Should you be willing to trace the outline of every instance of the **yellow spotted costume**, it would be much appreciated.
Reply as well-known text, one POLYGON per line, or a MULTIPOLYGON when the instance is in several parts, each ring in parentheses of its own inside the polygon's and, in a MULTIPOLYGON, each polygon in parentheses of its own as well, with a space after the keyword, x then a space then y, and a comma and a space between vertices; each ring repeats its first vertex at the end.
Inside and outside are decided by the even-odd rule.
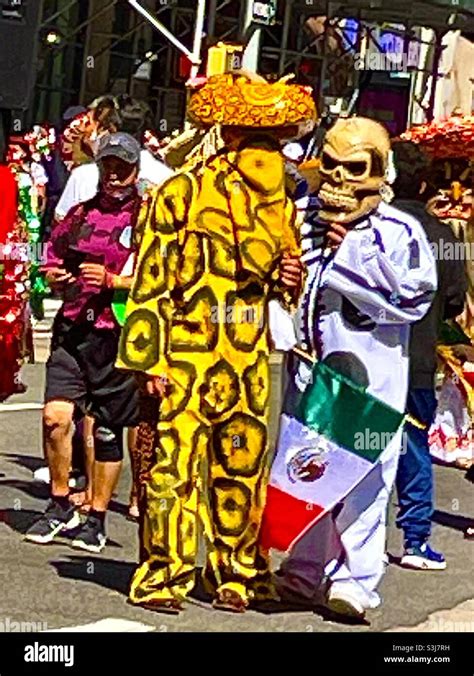
MULTIPOLYGON (((143 229, 140 252, 121 342, 119 366, 163 378, 168 390, 159 405, 155 454, 146 486, 146 509, 142 526, 142 561, 132 580, 130 599, 136 604, 184 598, 194 586, 199 516, 203 521, 208 544, 205 579, 215 591, 232 590, 246 602, 265 582, 268 562, 259 552, 258 539, 267 479, 268 457, 267 427, 270 391, 268 323, 267 310, 271 293, 278 293, 278 266, 283 253, 299 254, 294 207, 285 194, 284 162, 280 153, 258 142, 234 152, 222 152, 207 160, 203 169, 178 173, 152 195, 142 210, 139 227, 143 229)), ((276 96, 271 84, 254 85, 229 75, 212 78, 191 100, 190 111, 201 120, 222 109, 212 101, 212 95, 230 96, 245 98, 245 88, 254 88, 253 95, 260 100, 259 112, 273 110, 269 97, 276 96)), ((286 106, 296 122, 314 118, 314 106, 308 93, 302 87, 283 85, 278 89, 280 117, 286 106), (293 103, 302 107, 295 117, 293 103)))

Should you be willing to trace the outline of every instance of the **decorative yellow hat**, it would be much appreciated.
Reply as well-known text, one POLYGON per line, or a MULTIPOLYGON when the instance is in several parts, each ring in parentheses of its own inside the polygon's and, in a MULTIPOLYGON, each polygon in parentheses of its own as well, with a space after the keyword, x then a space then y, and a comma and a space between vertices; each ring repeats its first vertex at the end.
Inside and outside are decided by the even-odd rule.
POLYGON ((299 128, 299 136, 313 129, 317 116, 316 108, 310 88, 294 84, 288 84, 285 78, 274 83, 270 83, 258 76, 247 74, 226 73, 209 77, 206 84, 192 95, 188 109, 188 114, 191 120, 206 126, 216 125, 274 129, 294 126, 299 128))

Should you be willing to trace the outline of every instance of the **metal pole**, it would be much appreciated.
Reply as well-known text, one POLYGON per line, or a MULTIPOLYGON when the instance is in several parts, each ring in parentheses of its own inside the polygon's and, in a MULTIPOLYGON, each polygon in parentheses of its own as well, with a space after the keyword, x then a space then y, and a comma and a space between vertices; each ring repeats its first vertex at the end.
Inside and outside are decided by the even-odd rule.
POLYGON ((193 78, 197 77, 199 71, 199 67, 201 63, 201 54, 203 35, 206 6, 206 0, 198 0, 196 23, 193 44, 193 58, 192 60, 193 64, 190 76, 193 78))
POLYGON ((214 38, 215 28, 215 24, 217 8, 217 0, 210 0, 208 14, 207 33, 208 41, 214 38))
POLYGON ((430 96, 426 114, 427 122, 432 122, 434 117, 434 113, 436 94, 437 82, 439 75, 439 70, 443 48, 442 41, 444 35, 436 31, 435 36, 435 43, 433 60, 432 77, 430 96))
POLYGON ((124 40, 130 37, 136 33, 139 29, 146 25, 146 21, 144 20, 139 22, 131 29, 112 42, 108 46, 104 47, 98 52, 92 54, 91 56, 95 59, 102 55, 104 53, 108 51, 112 51, 114 47, 124 40))
POLYGON ((65 7, 59 10, 42 22, 40 28, 44 28, 45 27, 54 21, 63 14, 75 5, 77 4, 77 0, 71 0, 71 2, 65 7))
MULTIPOLYGON (((242 64, 243 68, 257 73, 259 62, 259 57, 261 41, 261 28, 256 28, 253 32, 248 42, 243 55, 242 64)), ((244 22, 244 35, 247 35, 249 29, 253 23, 253 10, 254 0, 247 0, 244 22)))
POLYGON ((174 36, 171 32, 146 9, 139 4, 138 0, 128 0, 129 4, 144 17, 158 30, 176 47, 189 58, 190 61, 195 65, 199 65, 199 63, 195 64, 194 58, 194 54, 174 36))
POLYGON ((292 6, 293 5, 292 0, 286 0, 284 15, 282 37, 281 54, 279 62, 279 76, 283 76, 286 65, 286 59, 291 20, 292 6))
POLYGON ((328 51, 330 19, 332 14, 330 9, 332 9, 330 0, 327 0, 325 13, 326 17, 324 29, 323 46, 323 57, 320 72, 320 80, 318 88, 318 92, 317 103, 320 111, 323 111, 324 105, 324 83, 328 69, 329 49, 328 51))
POLYGON ((75 28, 74 31, 69 34, 65 37, 65 40, 68 41, 77 34, 84 28, 89 24, 97 19, 103 14, 110 10, 113 6, 117 4, 118 0, 111 0, 111 2, 97 11, 97 12, 92 15, 85 21, 75 28))

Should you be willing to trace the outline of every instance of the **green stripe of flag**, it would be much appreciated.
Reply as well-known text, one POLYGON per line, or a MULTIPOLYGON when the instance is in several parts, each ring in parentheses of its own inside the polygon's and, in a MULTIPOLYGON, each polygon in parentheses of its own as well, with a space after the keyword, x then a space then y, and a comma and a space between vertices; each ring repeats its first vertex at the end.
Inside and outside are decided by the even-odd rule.
POLYGON ((315 430, 338 445, 371 462, 375 462, 402 423, 404 415, 366 392, 362 387, 358 386, 323 363, 319 362, 314 365, 312 381, 299 402, 297 416, 302 423, 315 430), (373 439, 375 443, 365 443, 373 439))

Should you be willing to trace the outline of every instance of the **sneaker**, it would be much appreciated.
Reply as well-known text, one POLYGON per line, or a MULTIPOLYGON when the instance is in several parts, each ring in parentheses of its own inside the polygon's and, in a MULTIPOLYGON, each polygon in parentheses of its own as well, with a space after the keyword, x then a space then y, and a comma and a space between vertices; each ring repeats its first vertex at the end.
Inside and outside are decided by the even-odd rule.
POLYGON ((106 542, 106 537, 104 527, 100 519, 89 515, 87 519, 75 537, 72 542, 72 547, 95 553, 99 553, 104 549, 106 542))
POLYGON ((49 467, 41 467, 39 468, 33 472, 33 480, 37 482, 48 484, 50 483, 50 472, 49 467))
POLYGON ((366 610, 365 608, 358 599, 347 591, 335 590, 330 589, 326 605, 329 610, 339 616, 351 619, 364 620, 366 610))
POLYGON ((73 506, 65 510, 55 501, 51 500, 46 510, 28 530, 25 535, 25 540, 40 544, 46 544, 52 541, 56 536, 62 532, 74 529, 80 524, 80 518, 73 506))
POLYGON ((424 544, 406 548, 401 560, 401 565, 407 568, 419 570, 445 570, 447 565, 443 555, 431 549, 427 543, 424 544))
MULTIPOLYGON (((51 480, 49 466, 39 468, 33 472, 33 479, 35 482, 48 484, 49 486, 51 480)), ((85 476, 79 475, 77 476, 71 475, 69 479, 68 484, 69 488, 74 488, 78 490, 83 490, 86 484, 87 484, 87 480, 85 476)))

